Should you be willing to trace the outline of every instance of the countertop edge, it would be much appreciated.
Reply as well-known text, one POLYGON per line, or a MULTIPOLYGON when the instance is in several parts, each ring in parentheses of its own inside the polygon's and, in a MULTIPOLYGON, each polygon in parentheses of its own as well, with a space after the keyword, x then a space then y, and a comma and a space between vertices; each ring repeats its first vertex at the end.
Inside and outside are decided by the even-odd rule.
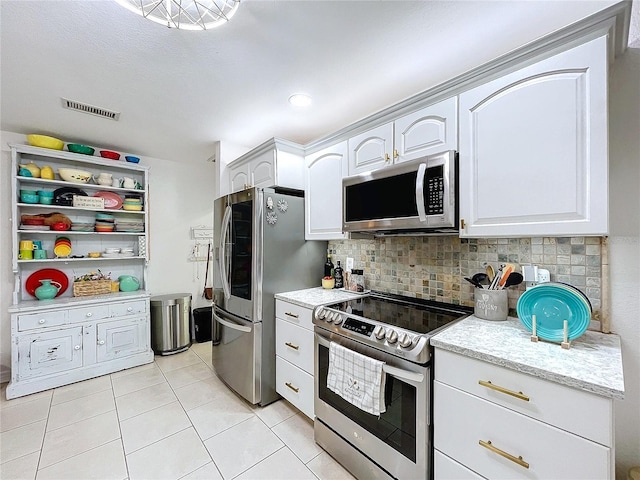
POLYGON ((285 301, 292 304, 306 308, 312 309, 318 306, 356 299, 361 297, 366 294, 348 291, 325 289, 321 287, 314 287, 310 288, 273 294, 275 299, 285 301))

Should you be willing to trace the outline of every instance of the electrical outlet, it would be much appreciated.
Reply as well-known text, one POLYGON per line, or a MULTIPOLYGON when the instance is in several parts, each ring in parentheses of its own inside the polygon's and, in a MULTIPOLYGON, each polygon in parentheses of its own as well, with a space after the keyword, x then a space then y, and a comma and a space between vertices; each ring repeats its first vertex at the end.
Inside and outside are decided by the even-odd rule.
POLYGON ((354 264, 354 259, 350 257, 347 257, 346 260, 346 270, 350 272, 352 271, 354 264))

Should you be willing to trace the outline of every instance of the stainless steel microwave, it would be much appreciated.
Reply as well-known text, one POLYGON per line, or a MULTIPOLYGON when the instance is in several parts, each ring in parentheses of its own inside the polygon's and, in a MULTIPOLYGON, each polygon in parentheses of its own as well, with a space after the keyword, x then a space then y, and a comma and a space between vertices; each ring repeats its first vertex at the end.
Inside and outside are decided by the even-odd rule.
POLYGON ((457 155, 455 151, 449 151, 343 179, 343 231, 366 233, 378 236, 389 235, 405 235, 454 234, 458 232, 457 223, 457 155))

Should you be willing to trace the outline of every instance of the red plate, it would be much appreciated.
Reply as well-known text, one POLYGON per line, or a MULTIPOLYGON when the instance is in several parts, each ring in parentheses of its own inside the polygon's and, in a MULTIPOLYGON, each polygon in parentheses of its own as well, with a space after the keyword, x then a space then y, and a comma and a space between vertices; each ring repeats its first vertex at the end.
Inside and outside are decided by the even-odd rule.
POLYGON ((56 296, 59 296, 67 290, 69 282, 68 276, 61 271, 56 269, 46 268, 35 272, 28 277, 25 283, 25 290, 31 295, 35 297, 35 289, 41 286, 40 280, 46 279, 50 279, 60 284, 61 288, 56 296))
POLYGON ((123 202, 122 198, 118 195, 112 192, 106 191, 99 191, 92 196, 96 197, 100 197, 104 198, 104 209, 112 209, 116 210, 121 208, 123 202))

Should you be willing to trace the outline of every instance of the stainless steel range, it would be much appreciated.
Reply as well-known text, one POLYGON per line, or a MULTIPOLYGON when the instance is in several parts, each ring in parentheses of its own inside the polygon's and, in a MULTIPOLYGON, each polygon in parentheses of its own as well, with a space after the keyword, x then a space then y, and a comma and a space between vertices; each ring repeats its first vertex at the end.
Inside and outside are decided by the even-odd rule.
POLYGON ((359 479, 432 479, 432 427, 432 376, 430 367, 431 353, 429 338, 453 322, 473 312, 471 308, 375 292, 357 299, 314 309, 315 353, 315 441, 359 479), (329 350, 331 342, 335 342, 353 351, 384 362, 383 371, 386 377, 384 400, 387 410, 379 416, 371 415, 348 402, 327 387, 327 375, 329 367, 329 350))

